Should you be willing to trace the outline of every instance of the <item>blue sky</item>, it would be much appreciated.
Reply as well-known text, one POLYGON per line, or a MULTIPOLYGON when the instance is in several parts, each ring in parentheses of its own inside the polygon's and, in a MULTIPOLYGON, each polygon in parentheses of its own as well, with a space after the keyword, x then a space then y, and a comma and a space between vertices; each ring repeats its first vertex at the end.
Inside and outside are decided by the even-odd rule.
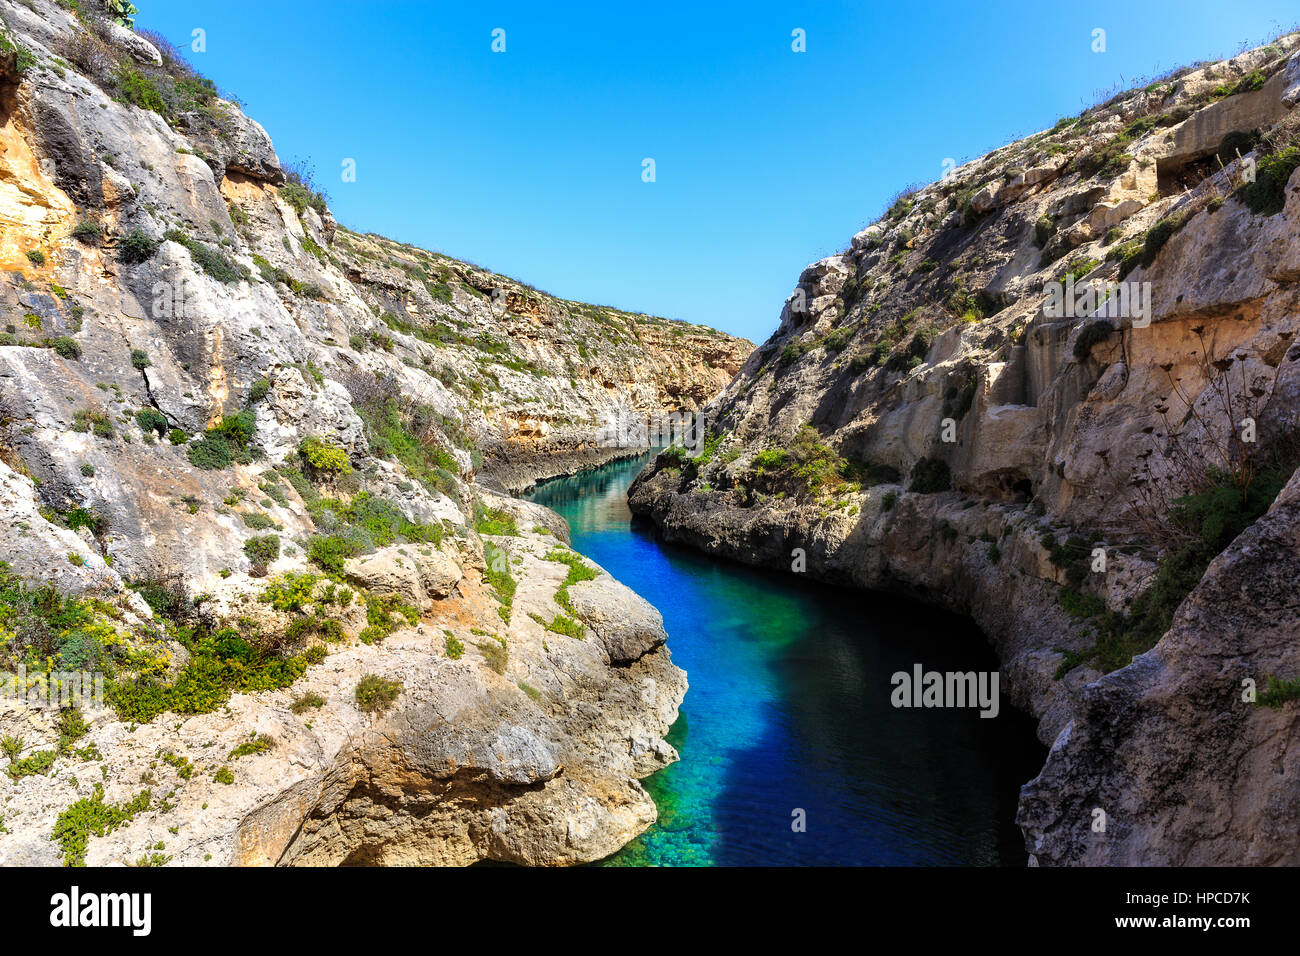
POLYGON ((340 223, 467 259, 560 296, 700 322, 762 342, 804 265, 845 247, 903 185, 939 179, 945 157, 961 162, 1072 115, 1113 91, 1184 63, 1230 55, 1296 23, 1294 0, 1063 4, 906 2, 555 4, 229 0, 139 0, 138 27, 161 31, 270 131, 281 159, 310 158, 340 223), (206 30, 206 52, 188 53, 194 28, 206 30), (506 52, 492 53, 492 30, 505 29, 506 52), (341 181, 342 161, 356 160, 356 182, 341 181), (656 182, 642 182, 642 160, 655 159, 656 182), (806 31, 806 53, 791 51, 794 29, 806 31), (1095 28, 1106 30, 1106 52, 1091 51, 1095 28))

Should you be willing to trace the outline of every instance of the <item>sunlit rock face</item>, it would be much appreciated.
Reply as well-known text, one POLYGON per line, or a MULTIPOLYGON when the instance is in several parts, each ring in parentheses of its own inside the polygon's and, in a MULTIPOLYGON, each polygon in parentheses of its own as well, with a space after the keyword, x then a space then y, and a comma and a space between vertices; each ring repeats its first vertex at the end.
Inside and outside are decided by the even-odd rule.
POLYGON ((1290 487, 1266 510, 1300 461, 1298 436, 1300 178, 1296 174, 1300 37, 1291 35, 1226 61, 1171 74, 953 170, 942 181, 901 195, 880 220, 853 236, 847 251, 804 268, 772 334, 703 414, 715 426, 702 457, 664 453, 631 489, 632 508, 655 519, 667 536, 739 560, 858 586, 905 590, 972 615, 1000 651, 1008 696, 1039 719, 1039 738, 1053 749, 1042 775, 1025 788, 1019 817, 1030 854, 1040 863, 1275 863, 1300 861, 1286 742, 1296 738, 1295 709, 1283 689, 1264 707, 1243 690, 1300 676, 1300 652, 1280 637, 1296 626, 1273 579, 1298 573, 1290 487), (1182 506, 1180 497, 1218 488, 1222 496, 1182 506))
POLYGON ((696 410, 738 372, 752 344, 697 325, 559 299, 468 263, 337 225, 323 197, 278 158, 267 131, 185 66, 163 38, 114 26, 87 4, 0 3, 0 523, 5 597, 0 613, 0 665, 39 691, 51 670, 86 667, 108 673, 105 706, 83 706, 84 727, 17 695, 0 701, 0 732, 13 785, 3 811, 0 859, 12 863, 472 863, 479 858, 560 866, 611 854, 656 819, 639 779, 677 758, 663 738, 685 693, 685 674, 672 664, 659 614, 600 570, 565 595, 567 525, 553 513, 503 496, 541 478, 644 449, 600 439, 611 417, 643 419, 696 410), (113 805, 130 821, 78 848, 76 821, 93 805, 113 805))

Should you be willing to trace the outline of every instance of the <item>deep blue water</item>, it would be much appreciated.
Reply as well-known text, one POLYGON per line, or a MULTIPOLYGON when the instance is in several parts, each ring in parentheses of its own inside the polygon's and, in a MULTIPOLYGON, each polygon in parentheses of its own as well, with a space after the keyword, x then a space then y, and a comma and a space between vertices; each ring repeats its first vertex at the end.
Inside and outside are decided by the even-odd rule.
POLYGON ((573 545, 662 611, 674 661, 688 672, 690 688, 670 737, 682 760, 645 781, 660 810, 660 823, 607 862, 628 865, 949 865, 1023 865, 1027 858, 1013 818, 1018 787, 1037 772, 1045 755, 1028 720, 1003 700, 998 717, 982 720, 974 709, 896 709, 890 704, 891 675, 920 663, 928 670, 997 670, 997 661, 982 634, 967 620, 893 596, 822 586, 799 577, 758 571, 662 541, 651 523, 630 516, 625 490, 646 460, 637 459, 541 484, 529 497, 560 512, 571 524, 573 545), (805 811, 806 833, 792 831, 795 810, 805 811))

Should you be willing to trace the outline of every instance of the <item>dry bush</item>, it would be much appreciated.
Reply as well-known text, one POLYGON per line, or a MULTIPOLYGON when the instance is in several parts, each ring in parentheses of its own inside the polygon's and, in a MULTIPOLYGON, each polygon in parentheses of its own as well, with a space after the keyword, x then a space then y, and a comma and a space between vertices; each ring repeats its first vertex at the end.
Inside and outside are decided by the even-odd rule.
POLYGON ((69 36, 60 37, 55 44, 55 52, 101 88, 111 88, 114 82, 114 72, 117 67, 117 58, 109 45, 89 31, 78 30, 69 36))

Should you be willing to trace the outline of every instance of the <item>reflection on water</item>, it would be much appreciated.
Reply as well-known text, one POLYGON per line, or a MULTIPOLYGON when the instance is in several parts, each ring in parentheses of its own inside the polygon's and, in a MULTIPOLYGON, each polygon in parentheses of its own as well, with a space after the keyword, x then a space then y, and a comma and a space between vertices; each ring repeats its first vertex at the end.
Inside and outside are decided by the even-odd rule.
POLYGON ((562 513, 572 528, 574 545, 662 611, 674 660, 688 672, 690 689, 669 738, 683 759, 645 781, 659 808, 659 824, 606 862, 625 865, 852 864, 934 865, 938 864, 1023 865, 1027 857, 1013 819, 1018 786, 1036 773, 1044 756, 1029 721, 1004 702, 996 719, 980 719, 976 710, 913 710, 892 708, 890 676, 920 663, 929 671, 995 670, 998 662, 980 632, 965 619, 887 595, 825 587, 788 575, 760 572, 664 542, 648 522, 631 519, 625 491, 644 463, 644 457, 542 484, 529 497, 562 513), (806 832, 791 830, 798 811, 806 818, 806 832))

